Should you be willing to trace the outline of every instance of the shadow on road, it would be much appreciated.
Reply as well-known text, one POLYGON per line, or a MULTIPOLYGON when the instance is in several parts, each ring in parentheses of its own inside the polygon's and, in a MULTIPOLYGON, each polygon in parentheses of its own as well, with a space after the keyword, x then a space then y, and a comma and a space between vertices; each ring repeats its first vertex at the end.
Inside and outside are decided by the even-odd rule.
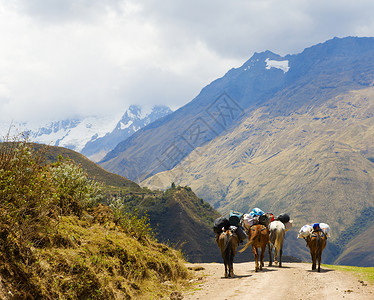
POLYGON ((282 265, 284 266, 280 267, 275 265, 269 267, 268 265, 268 268, 274 268, 275 270, 280 269, 291 269, 292 267, 282 265))
MULTIPOLYGON (((328 269, 322 269, 321 267, 320 273, 325 273, 333 271, 334 271, 336 270, 328 269)), ((307 270, 307 272, 317 272, 318 274, 318 271, 317 270, 313 270, 309 269, 311 270, 307 270)))
MULTIPOLYGON (((262 273, 269 272, 278 271, 275 269, 270 269, 266 267, 263 267, 263 269, 258 271, 259 272, 255 272, 255 270, 253 269, 248 270, 252 273, 262 273)), ((272 268, 271 266, 270 268, 272 268)))
POLYGON ((246 274, 248 275, 234 275, 234 277, 227 277, 227 278, 223 276, 222 275, 221 279, 231 279, 244 278, 254 276, 250 274, 246 274))

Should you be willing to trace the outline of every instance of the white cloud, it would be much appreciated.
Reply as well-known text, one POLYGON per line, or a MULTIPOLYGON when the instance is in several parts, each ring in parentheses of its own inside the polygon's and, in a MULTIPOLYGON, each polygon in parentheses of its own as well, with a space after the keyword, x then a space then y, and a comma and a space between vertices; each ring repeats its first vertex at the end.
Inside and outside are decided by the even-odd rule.
POLYGON ((321 1, 291 0, 286 3, 274 0, 196 1, 167 0, 163 1, 139 0, 49 0, 0 0, 0 110, 3 117, 20 121, 59 118, 80 115, 104 114, 123 109, 131 104, 149 105, 156 104, 170 105, 175 109, 191 100, 209 82, 223 75, 228 69, 239 66, 255 52, 269 50, 282 55, 301 52, 304 48, 336 36, 374 36, 374 2, 361 0, 355 1, 321 1))

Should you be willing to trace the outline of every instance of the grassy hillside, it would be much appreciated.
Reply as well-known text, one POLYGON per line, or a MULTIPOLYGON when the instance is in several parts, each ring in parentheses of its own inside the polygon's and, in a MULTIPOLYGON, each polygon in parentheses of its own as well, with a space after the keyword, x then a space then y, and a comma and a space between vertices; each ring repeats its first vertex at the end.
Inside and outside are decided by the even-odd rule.
POLYGON ((24 299, 48 298, 53 299, 145 299, 160 298, 170 295, 173 291, 180 290, 185 285, 189 275, 184 266, 184 260, 178 252, 164 245, 152 241, 135 238, 130 234, 114 224, 98 223, 89 220, 94 215, 87 215, 87 218, 80 219, 72 216, 62 217, 56 225, 56 230, 44 238, 44 244, 35 244, 27 249, 28 253, 22 253, 25 251, 20 244, 10 245, 2 237, 0 251, 1 271, 0 276, 3 287, 0 291, 0 299, 11 299, 15 298, 24 299), (168 280, 168 285, 162 284, 168 280))
MULTIPOLYGON (((368 88, 339 95, 325 102, 307 106, 285 115, 280 115, 273 112, 271 107, 262 107, 253 112, 234 130, 216 139, 193 153, 172 171, 160 173, 143 183, 148 186, 161 186, 168 182, 174 181, 178 184, 191 186, 194 191, 221 212, 227 212, 230 208, 245 212, 256 206, 273 213, 288 212, 295 221, 294 226, 297 230, 305 224, 317 222, 326 222, 332 227, 332 237, 329 241, 330 246, 359 219, 363 210, 374 208, 374 88, 368 88)), ((287 251, 292 251, 288 255, 309 259, 308 253, 298 249, 301 242, 295 240, 287 251)), ((338 252, 332 247, 328 256, 330 262, 337 258, 338 252)), ((357 236, 351 235, 345 245, 357 236)), ((374 223, 368 223, 369 228, 374 223)))
POLYGON ((170 188, 163 192, 155 192, 152 196, 148 195, 130 195, 126 197, 125 204, 131 208, 137 209, 142 212, 146 212, 150 220, 151 225, 155 230, 158 239, 163 242, 168 242, 181 249, 188 261, 197 262, 221 261, 220 253, 215 241, 212 228, 215 218, 219 217, 219 213, 208 204, 194 194, 190 187, 179 187, 170 188))
POLYGON ((154 299, 168 297, 186 285, 190 275, 184 266, 184 260, 180 252, 156 241, 146 218, 124 210, 110 199, 106 199, 105 187, 87 176, 81 167, 70 161, 61 160, 51 163, 46 162, 45 151, 37 151, 26 143, 0 143, 0 299, 154 299), (105 200, 110 202, 109 206, 98 204, 105 200))
MULTIPOLYGON (((335 261, 336 264, 343 265, 352 265, 365 267, 366 266, 374 266, 374 257, 373 253, 374 243, 373 239, 374 233, 374 225, 370 226, 372 227, 367 228, 364 232, 359 235, 352 231, 350 236, 353 237, 346 246, 344 250, 335 261)), ((374 282, 374 276, 373 279, 374 282)))
MULTIPOLYGON (((141 188, 134 182, 122 176, 115 174, 109 172, 98 165, 94 163, 83 155, 79 153, 69 149, 61 147, 52 146, 47 148, 45 154, 47 163, 54 162, 58 160, 58 156, 62 156, 64 158, 68 158, 80 164, 84 168, 91 178, 95 178, 109 186, 115 187, 124 188, 130 191, 137 191, 141 188)), ((33 144, 33 147, 38 150, 45 148, 44 145, 37 144, 33 144)))
MULTIPOLYGON (((49 147, 46 156, 49 162, 57 161, 59 156, 67 157, 80 164, 86 171, 90 177, 106 184, 106 188, 108 195, 108 199, 114 198, 119 199, 120 203, 125 203, 126 211, 137 211, 142 215, 146 214, 158 240, 172 245, 182 250, 186 259, 192 262, 213 261, 220 261, 221 257, 215 242, 212 228, 214 219, 218 217, 219 213, 203 200, 197 197, 191 189, 187 187, 177 187, 168 189, 166 192, 156 190, 142 189, 135 183, 121 176, 108 172, 82 155, 78 153, 68 149, 60 147, 49 147)), ((33 144, 36 149, 44 146, 33 144)), ((109 204, 109 199, 105 201, 109 204)))

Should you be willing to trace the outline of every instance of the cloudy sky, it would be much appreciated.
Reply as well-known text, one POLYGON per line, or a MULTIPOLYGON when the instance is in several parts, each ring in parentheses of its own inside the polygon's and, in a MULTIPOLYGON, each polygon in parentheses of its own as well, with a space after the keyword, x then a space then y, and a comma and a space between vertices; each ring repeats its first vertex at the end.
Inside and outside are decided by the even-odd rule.
POLYGON ((193 99, 205 85, 222 76, 232 67, 239 67, 256 52, 270 50, 281 55, 299 53, 305 48, 337 36, 374 36, 374 0, 347 1, 343 0, 290 0, 286 1, 272 0, 201 0, 197 1, 165 0, 160 1, 144 0, 0 0, 0 104, 1 120, 28 121, 41 121, 71 117, 118 113, 131 104, 150 106, 157 104, 164 104, 176 109, 193 99))

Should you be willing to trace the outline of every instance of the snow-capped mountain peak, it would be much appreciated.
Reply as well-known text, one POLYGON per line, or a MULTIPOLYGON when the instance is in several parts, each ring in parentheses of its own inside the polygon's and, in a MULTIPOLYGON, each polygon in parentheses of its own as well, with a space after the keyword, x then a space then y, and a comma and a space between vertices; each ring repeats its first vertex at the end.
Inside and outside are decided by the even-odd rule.
POLYGON ((172 112, 167 106, 156 106, 148 110, 136 105, 130 105, 128 109, 122 115, 102 117, 95 116, 83 118, 78 118, 54 121, 44 124, 18 123, 10 124, 0 123, 0 138, 5 137, 11 128, 10 135, 16 135, 17 133, 26 132, 31 141, 56 146, 62 146, 82 153, 96 161, 98 160, 109 151, 113 149, 117 144, 130 136, 139 129, 164 116, 172 112))

